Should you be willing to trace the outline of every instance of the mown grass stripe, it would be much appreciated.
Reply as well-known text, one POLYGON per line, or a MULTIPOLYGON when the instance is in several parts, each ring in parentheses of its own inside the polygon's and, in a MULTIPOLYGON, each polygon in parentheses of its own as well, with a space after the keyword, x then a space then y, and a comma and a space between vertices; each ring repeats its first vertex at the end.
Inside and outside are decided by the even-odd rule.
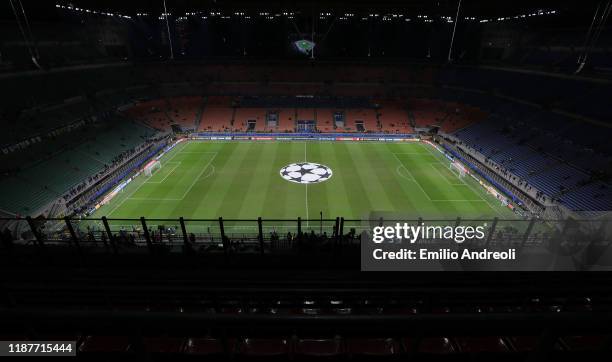
MULTIPOLYGON (((469 176, 460 180, 446 168, 447 160, 440 154, 421 143, 400 143, 280 142, 203 142, 193 141, 179 145, 162 159, 163 171, 150 178, 138 177, 108 205, 104 206, 92 216, 96 218, 110 212, 112 217, 135 218, 142 216, 153 218, 219 218, 255 218, 260 215, 265 219, 293 219, 288 223, 294 227, 297 216, 306 217, 306 186, 283 180, 278 173, 284 165, 304 161, 304 147, 309 161, 324 164, 332 168, 334 175, 328 182, 308 185, 308 198, 309 216, 313 219, 319 218, 319 211, 323 211, 325 218, 340 216, 350 219, 368 218, 373 211, 383 211, 387 214, 431 218, 481 217, 490 218, 497 215, 513 218, 513 213, 485 191, 469 176), (210 177, 205 177, 203 169, 216 152, 211 164, 216 172, 210 177), (163 180, 163 182, 142 184, 145 180, 163 180), (397 171, 406 169, 404 177, 397 171), (192 184, 192 190, 185 194, 192 184)), ((218 228, 217 222, 212 222, 210 228, 218 228)), ((263 228, 275 227, 271 222, 263 228)), ((240 230, 252 227, 247 225, 240 230)))

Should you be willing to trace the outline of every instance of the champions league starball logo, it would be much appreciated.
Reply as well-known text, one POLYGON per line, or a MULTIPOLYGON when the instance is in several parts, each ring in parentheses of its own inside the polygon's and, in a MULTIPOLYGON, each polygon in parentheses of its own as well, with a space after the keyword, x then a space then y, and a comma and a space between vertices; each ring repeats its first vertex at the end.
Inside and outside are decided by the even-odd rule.
POLYGON ((280 171, 280 176, 286 180, 295 183, 306 184, 319 183, 327 180, 332 177, 332 170, 327 166, 315 163, 307 162, 296 163, 285 166, 280 171))

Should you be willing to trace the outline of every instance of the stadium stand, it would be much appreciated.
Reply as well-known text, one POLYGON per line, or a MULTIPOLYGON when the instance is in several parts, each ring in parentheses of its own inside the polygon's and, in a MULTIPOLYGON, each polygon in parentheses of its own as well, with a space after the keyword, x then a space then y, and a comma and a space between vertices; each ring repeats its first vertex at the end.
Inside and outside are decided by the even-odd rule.
POLYGON ((320 131, 325 132, 331 132, 342 131, 338 130, 334 122, 334 115, 338 112, 342 112, 341 110, 325 108, 316 108, 315 111, 315 116, 317 123, 317 127, 320 131))
POLYGON ((406 109, 407 107, 403 105, 401 101, 385 100, 375 100, 374 103, 378 105, 377 114, 378 123, 380 129, 386 132, 397 133, 413 133, 414 131, 410 123, 408 113, 406 109))
MULTIPOLYGON (((159 14, 161 3, 136 0, 128 2, 84 2, 72 3, 9 1, 0 5, 0 123, 0 340, 76 342, 78 358, 90 361, 423 361, 610 361, 612 353, 612 278, 601 263, 610 253, 609 222, 582 221, 583 212, 612 211, 611 74, 610 28, 603 22, 588 30, 594 4, 572 1, 462 2, 444 1, 272 2, 168 2, 170 14, 159 14), (231 220, 241 215, 222 215, 212 220, 193 220, 218 202, 206 203, 192 214, 174 206, 165 226, 147 216, 131 220, 105 219, 86 220, 102 198, 138 173, 144 163, 175 145, 183 130, 248 138, 231 132, 305 132, 300 138, 342 137, 395 139, 377 133, 409 133, 408 141, 427 141, 450 158, 462 158, 479 179, 490 181, 499 191, 516 196, 516 220, 485 216, 489 233, 485 245, 554 253, 549 268, 566 267, 577 273, 456 272, 463 263, 448 263, 453 272, 361 273, 361 232, 383 219, 369 220, 323 220, 323 211, 308 205, 308 198, 328 198, 334 213, 346 195, 330 195, 331 188, 287 184, 299 192, 294 199, 272 196, 272 201, 288 211, 306 206, 306 221, 231 220), (314 54, 294 54, 289 47, 298 27, 318 42, 314 54), (294 224, 303 232, 277 233, 275 228, 294 224), (268 127, 265 120, 270 113, 278 115, 278 126, 268 127), (336 112, 344 116, 344 126, 334 125, 336 112), (297 121, 316 121, 316 127, 301 127, 297 121), (551 227, 552 218, 564 221, 551 227), (588 56, 584 69, 576 68, 588 56)), ((402 201, 387 193, 385 178, 395 171, 401 178, 392 187, 419 187, 418 172, 405 178, 393 159, 371 170, 356 162, 347 172, 337 171, 335 159, 333 183, 344 185, 348 196, 370 201, 382 195, 394 207, 402 201), (350 174, 371 176, 364 186, 350 174)), ((224 205, 259 203, 269 180, 236 167, 230 171, 258 182, 218 203, 224 205)), ((204 167, 178 181, 191 187, 199 180, 225 174, 217 155, 204 167)), ((447 200, 451 211, 461 202, 497 202, 492 197, 480 200, 447 200)), ((262 155, 248 150, 240 156, 244 165, 262 155)), ((450 215, 456 227, 471 221, 461 215, 450 215)), ((363 151, 365 158, 378 162, 382 153, 363 151)), ((162 199, 134 202, 165 207, 162 199)), ((357 160, 361 153, 347 147, 345 155, 357 160)), ((437 207, 427 190, 413 188, 437 207)), ((265 164, 278 177, 277 160, 265 164)), ((417 204, 407 203, 417 213, 428 212, 417 204)), ((172 168, 164 166, 165 178, 172 180, 172 168)), ((403 147, 386 141, 381 147, 403 147)), ((231 184, 218 177, 213 184, 231 184)))
POLYGON ((315 108, 296 108, 295 111, 295 119, 299 121, 308 121, 315 120, 315 108))
POLYGON ((277 108, 279 121, 278 131, 283 132, 293 132, 296 126, 295 119, 295 110, 286 108, 277 108))
MULTIPOLYGON (((590 192, 595 189, 605 192, 607 181, 595 188, 578 185, 585 179, 590 180, 590 172, 601 170, 610 171, 610 145, 604 141, 607 127, 604 122, 588 118, 583 120, 571 113, 565 114, 560 112, 575 112, 574 103, 587 105, 579 112, 587 117, 595 115, 583 110, 601 108, 604 84, 528 73, 511 72, 495 69, 484 69, 480 72, 468 67, 423 71, 422 81, 436 81, 447 85, 424 98, 408 98, 408 123, 399 125, 403 128, 390 127, 389 114, 394 118, 403 116, 404 108, 399 106, 401 115, 393 116, 395 111, 384 104, 377 112, 371 111, 366 123, 366 130, 383 128, 385 132, 413 132, 412 127, 436 122, 443 133, 452 133, 465 127, 489 117, 503 129, 505 137, 492 136, 501 143, 496 148, 506 147, 493 155, 491 148, 489 157, 510 167, 522 158, 528 163, 520 173, 526 178, 530 170, 544 166, 554 168, 555 181, 549 186, 536 175, 531 176, 538 185, 546 189, 547 199, 564 199, 562 193, 570 193, 569 199, 580 198, 580 189, 590 192), (544 98, 539 94, 516 91, 510 83, 519 77, 527 84, 541 84, 553 95, 544 98), (565 178, 574 170, 554 165, 555 160, 564 160, 579 170, 573 177, 565 178), (410 106, 411 99, 429 99, 432 106, 427 108, 410 106), (551 98, 558 112, 545 109, 541 104, 550 105, 551 98), (537 151, 529 154, 524 147, 537 151), (518 150, 514 150, 513 144, 520 144, 518 150), (429 78, 432 74, 437 75, 433 80, 429 78)), ((131 71, 129 67, 94 68, 83 74, 79 86, 72 86, 71 80, 58 82, 67 86, 56 92, 49 91, 48 85, 58 81, 59 76, 53 73, 39 76, 43 80, 32 95, 15 99, 15 106, 24 105, 27 99, 46 99, 42 104, 52 104, 56 96, 72 97, 79 96, 78 92, 98 87, 110 89, 120 87, 123 91, 111 92, 90 91, 96 95, 94 102, 84 101, 88 109, 105 108, 115 101, 124 104, 135 98, 155 97, 149 88, 136 84, 145 84, 153 79, 159 81, 180 79, 187 73, 197 77, 216 76, 219 81, 230 81, 243 71, 241 65, 226 65, 222 74, 213 66, 199 69, 187 64, 180 73, 167 66, 162 72, 158 66, 148 65, 131 71), (124 75, 128 71, 136 72, 130 77, 124 75)), ((193 109, 186 105, 185 113, 196 118, 194 127, 201 131, 241 129, 238 124, 233 125, 232 120, 235 115, 232 106, 236 96, 206 96, 204 109, 199 123, 193 109)), ((263 108, 267 111, 279 110, 280 120, 278 130, 290 132, 295 130, 295 111, 285 110, 282 106, 305 108, 300 103, 263 99, 269 106, 256 105, 244 95, 240 98, 241 107, 263 108)), ((148 114, 148 119, 142 121, 155 128, 167 130, 172 121, 168 112, 172 107, 162 101, 157 112, 149 113, 151 109, 135 107, 127 110, 125 114, 140 119, 148 114)), ((366 79, 388 79, 398 71, 392 67, 381 73, 373 67, 348 66, 340 72, 346 81, 362 81, 366 79)), ((344 109, 348 128, 356 129, 351 120, 352 112, 363 107, 364 102, 352 99, 343 104, 319 103, 316 109, 317 122, 320 113, 328 118, 330 110, 344 109)), ((255 80, 268 76, 270 80, 283 81, 293 72, 288 70, 285 78, 272 72, 268 66, 255 65, 247 78, 255 80)), ((334 67, 321 65, 300 75, 306 79, 319 80, 334 73, 334 67)), ((319 122, 318 127, 324 131, 334 126, 319 122)), ((347 90, 347 85, 332 85, 330 89, 347 90)), ((247 92, 261 92, 261 87, 247 88, 247 92)), ((597 115, 603 117, 609 112, 604 108, 597 115)), ((608 201, 589 201, 589 205, 596 203, 603 205, 608 201)), ((8 84, 19 82, 19 78, 11 77, 8 84)), ((586 200, 595 199, 594 195, 583 195, 586 200)), ((485 141, 478 149, 488 147, 485 141)), ((18 132, 8 138, 16 139, 18 132)), ((397 75, 402 79, 407 79, 405 75, 397 75)))
POLYGON ((203 97, 194 96, 196 97, 185 97, 167 98, 140 102, 124 111, 126 115, 135 119, 149 126, 158 130, 169 130, 171 125, 175 124, 180 126, 184 129, 195 129, 196 124, 200 123, 200 118, 203 113, 203 107, 204 101, 203 97))
POLYGON ((375 109, 345 109, 345 130, 348 131, 366 132, 368 131, 373 132, 379 129, 377 124, 376 113, 375 109))
POLYGON ((232 130, 232 122, 233 108, 227 107, 220 107, 213 105, 208 104, 205 109, 202 116, 202 121, 199 130, 202 131, 219 131, 217 132, 232 130))
POLYGON ((204 102, 203 97, 195 96, 193 97, 181 97, 168 99, 169 105, 169 111, 170 117, 175 123, 180 125, 185 129, 195 129, 195 125, 200 122, 198 118, 202 114, 203 102, 204 102))
POLYGON ((261 132, 266 130, 266 110, 263 108, 250 108, 238 107, 235 112, 234 123, 235 127, 234 128, 240 131, 244 131, 249 130, 257 132, 261 132), (253 129, 249 129, 249 121, 254 121, 255 125, 253 129))
MULTIPOLYGON (((93 124, 82 130, 84 138, 80 140, 74 140, 67 146, 63 147, 42 162, 22 165, 12 176, 0 178, 0 187, 3 191, 0 203, 0 208, 17 214, 26 215, 32 214, 61 196, 75 186, 86 180, 102 170, 110 167, 119 155, 136 147, 152 136, 154 132, 147 128, 120 117, 98 124, 93 124)), ((17 159, 22 159, 20 155, 16 155, 17 159)))
MULTIPOLYGON (((314 271, 311 267, 331 255, 321 249, 316 254, 291 256, 292 270, 282 275, 252 267, 258 263, 278 263, 280 259, 253 255, 231 256, 240 259, 240 266, 225 263, 223 255, 207 255, 208 266, 202 270, 190 268, 182 258, 174 260, 167 254, 164 269, 159 269, 159 258, 138 258, 141 267, 126 274, 127 267, 120 264, 104 273, 77 265, 74 260, 61 257, 62 269, 39 275, 40 265, 32 266, 6 283, 5 292, 14 302, 10 316, 5 309, 0 309, 4 322, 0 327, 0 336, 10 334, 21 339, 59 339, 70 336, 75 341, 82 356, 97 359, 112 357, 116 359, 146 357, 173 361, 179 358, 231 358, 235 360, 262 360, 315 358, 319 360, 393 360, 404 358, 435 360, 487 360, 494 357, 501 360, 520 361, 535 353, 542 353, 563 360, 585 352, 594 354, 609 350, 609 337, 604 330, 610 304, 606 275, 530 275, 531 285, 528 289, 510 275, 500 279, 498 274, 480 277, 479 283, 474 283, 474 275, 455 274, 423 281, 417 278, 409 281, 370 276, 366 279, 348 265, 346 255, 335 259, 335 278, 329 270, 314 271), (12 328, 15 321, 29 320, 28 329, 12 328), (68 315, 75 316, 58 325, 53 321, 68 315), (85 278, 91 281, 85 289, 81 282, 85 278), (580 333, 587 325, 591 328, 588 333, 580 333), (147 263, 158 268, 147 269, 147 263), (80 273, 69 273, 79 267, 80 273)), ((96 259, 111 261, 108 257, 89 255, 90 264, 96 259)))
POLYGON ((162 100, 147 101, 137 104, 125 111, 126 116, 133 118, 152 128, 159 130, 169 129, 172 122, 165 111, 167 106, 166 101, 162 99, 162 100))
MULTIPOLYGON (((597 188, 600 193, 592 193, 593 187, 584 187, 594 182, 588 172, 597 169, 607 169, 610 164, 610 156, 595 150, 580 151, 589 148, 588 142, 597 140, 604 131, 596 128, 604 127, 538 109, 528 105, 519 104, 512 106, 500 102, 496 105, 489 109, 493 114, 486 120, 456 132, 455 135, 467 146, 483 155, 500 166, 503 171, 518 177, 520 181, 539 190, 551 200, 556 200, 575 211, 606 210, 612 198, 608 187, 601 183, 597 188), (593 134, 593 140, 589 140, 586 134, 593 134), (515 121, 528 118, 528 121, 515 121)), ((491 97, 478 97, 480 104, 484 104, 491 97)))

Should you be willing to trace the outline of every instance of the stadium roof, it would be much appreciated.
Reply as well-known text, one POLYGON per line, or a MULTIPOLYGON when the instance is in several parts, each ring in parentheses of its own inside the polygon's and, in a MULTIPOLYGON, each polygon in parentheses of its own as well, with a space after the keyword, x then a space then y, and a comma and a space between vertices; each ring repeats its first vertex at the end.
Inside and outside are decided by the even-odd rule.
MULTIPOLYGON (((330 11, 400 11, 420 13, 432 15, 453 15, 457 6, 457 0, 351 0, 329 0, 325 1, 299 0, 286 1, 280 0, 273 1, 247 0, 165 0, 169 12, 180 14, 188 12, 211 11, 284 11, 282 10, 303 12, 330 11)), ((163 10, 163 0, 60 0, 44 2, 32 0, 21 0, 25 9, 30 16, 47 18, 52 17, 54 12, 49 10, 57 5, 69 6, 101 11, 115 12, 131 15, 138 13, 161 14, 163 10)), ((523 0, 505 1, 479 0, 462 0, 462 13, 467 16, 505 16, 544 9, 567 10, 573 13, 585 11, 590 14, 593 9, 575 0, 523 0)), ((12 15, 12 11, 1 11, 6 16, 12 15)), ((1 6, 10 9, 8 1, 1 6)))

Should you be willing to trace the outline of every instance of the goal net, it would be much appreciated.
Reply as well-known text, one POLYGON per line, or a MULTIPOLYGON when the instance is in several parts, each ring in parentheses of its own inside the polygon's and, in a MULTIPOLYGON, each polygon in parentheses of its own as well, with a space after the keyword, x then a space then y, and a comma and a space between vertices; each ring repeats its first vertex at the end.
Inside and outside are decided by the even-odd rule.
POLYGON ((150 162, 146 165, 145 166, 143 170, 145 175, 147 176, 151 176, 156 170, 161 169, 161 162, 160 162, 156 160, 150 162))
POLYGON ((460 163, 456 161, 454 161, 449 166, 451 171, 457 175, 462 178, 467 174, 467 169, 460 163))

